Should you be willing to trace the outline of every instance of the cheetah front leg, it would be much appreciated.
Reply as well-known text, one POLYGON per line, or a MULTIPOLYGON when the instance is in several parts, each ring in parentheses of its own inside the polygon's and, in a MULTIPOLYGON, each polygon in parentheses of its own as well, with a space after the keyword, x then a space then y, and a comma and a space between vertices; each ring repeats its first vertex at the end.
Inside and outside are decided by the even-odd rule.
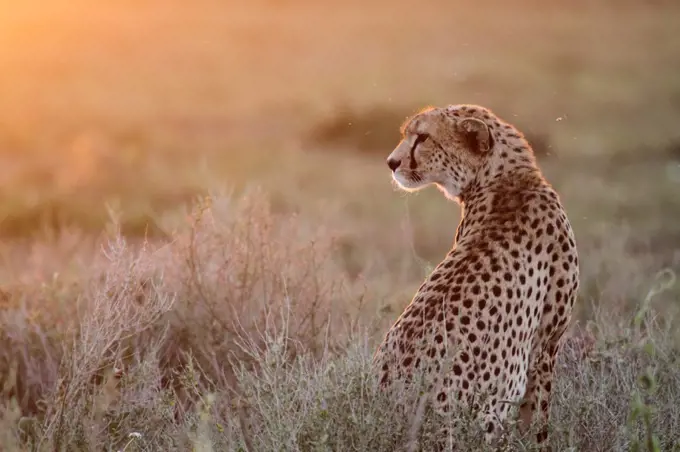
POLYGON ((541 352, 537 359, 532 363, 532 367, 529 372, 527 388, 524 398, 519 411, 520 431, 525 434, 529 429, 534 421, 538 421, 539 429, 536 438, 536 442, 539 446, 541 451, 547 452, 551 451, 548 441, 548 434, 550 414, 549 412, 550 406, 551 391, 553 383, 553 371, 557 352, 559 344, 554 343, 541 352))

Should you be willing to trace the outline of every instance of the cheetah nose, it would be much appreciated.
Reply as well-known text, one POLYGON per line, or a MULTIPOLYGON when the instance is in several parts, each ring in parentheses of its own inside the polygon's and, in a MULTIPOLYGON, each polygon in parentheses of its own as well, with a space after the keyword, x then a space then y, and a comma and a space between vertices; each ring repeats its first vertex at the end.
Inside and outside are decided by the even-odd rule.
POLYGON ((388 158, 387 160, 387 164, 392 171, 395 171, 400 165, 401 161, 393 158, 388 158))

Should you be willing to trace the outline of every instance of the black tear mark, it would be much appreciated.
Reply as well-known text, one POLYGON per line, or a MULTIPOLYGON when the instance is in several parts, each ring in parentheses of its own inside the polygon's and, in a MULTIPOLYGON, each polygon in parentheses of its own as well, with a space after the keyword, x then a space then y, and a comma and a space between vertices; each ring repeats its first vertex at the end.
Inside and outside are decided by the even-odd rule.
POLYGON ((417 168, 417 163, 415 160, 415 150, 418 145, 419 144, 424 141, 428 138, 428 135, 424 134, 419 134, 414 142, 410 151, 410 158, 409 167, 413 170, 417 168))

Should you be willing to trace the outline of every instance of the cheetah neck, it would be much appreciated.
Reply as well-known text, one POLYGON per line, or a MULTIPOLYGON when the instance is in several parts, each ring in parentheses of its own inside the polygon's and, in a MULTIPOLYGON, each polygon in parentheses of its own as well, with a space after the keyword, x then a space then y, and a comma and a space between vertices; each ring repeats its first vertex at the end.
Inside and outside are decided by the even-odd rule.
POLYGON ((468 227, 459 227, 458 236, 464 231, 472 233, 469 224, 485 224, 484 218, 491 214, 497 214, 500 210, 507 214, 514 210, 507 200, 517 199, 517 194, 526 191, 533 191, 547 184, 536 164, 517 164, 511 167, 496 162, 488 168, 482 168, 473 181, 459 197, 459 202, 461 206, 461 226, 467 223, 468 227))
POLYGON ((476 182, 458 198, 461 208, 461 219, 456 229, 454 243, 458 243, 464 238, 482 235, 486 239, 489 216, 493 216, 502 221, 513 221, 521 207, 522 192, 536 191, 549 188, 549 184, 545 181, 537 167, 526 166, 515 168, 494 179, 485 179, 481 182, 476 182))
MULTIPOLYGON (((496 149, 491 157, 477 169, 469 184, 461 192, 457 200, 463 205, 473 203, 481 193, 506 189, 514 190, 519 186, 526 184, 531 180, 542 180, 542 176, 534 158, 532 150, 524 140, 514 140, 517 142, 508 142, 496 149)), ((499 141, 505 142, 507 140, 499 139, 499 141)))

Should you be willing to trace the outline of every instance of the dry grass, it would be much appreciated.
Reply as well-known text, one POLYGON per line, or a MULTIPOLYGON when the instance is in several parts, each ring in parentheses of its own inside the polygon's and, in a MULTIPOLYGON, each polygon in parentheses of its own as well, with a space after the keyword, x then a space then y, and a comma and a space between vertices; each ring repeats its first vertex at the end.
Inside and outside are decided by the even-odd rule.
POLYGON ((200 401, 194 391, 221 390, 225 405, 239 392, 230 362, 251 370, 259 365, 252 351, 276 331, 276 339, 292 345, 289 350, 309 356, 343 345, 343 332, 357 327, 351 322, 361 314, 361 287, 344 280, 333 261, 322 259, 330 245, 331 235, 309 230, 304 222, 270 213, 266 199, 255 190, 239 201, 225 198, 215 204, 198 208, 191 218, 167 243, 130 245, 117 235, 84 267, 68 275, 68 262, 57 269, 50 283, 38 288, 29 283, 3 290, 2 351, 0 370, 8 398, 22 414, 38 416, 28 420, 40 436, 28 438, 50 448, 75 447, 94 450, 126 440, 128 433, 141 430, 162 442, 170 423, 180 420, 173 440, 181 441, 187 419, 200 401), (190 366, 196 387, 183 387, 190 366), (247 349, 239 341, 248 338, 247 349))
MULTIPOLYGON (((248 190, 241 198, 220 198, 196 208, 185 225, 175 225, 176 232, 166 242, 133 244, 114 234, 99 251, 63 236, 63 250, 31 268, 55 273, 39 287, 29 281, 3 289, 2 338, 0 372, 5 395, 0 426, 8 450, 99 450, 112 448, 130 450, 306 450, 393 450, 405 440, 409 425, 389 415, 368 368, 375 343, 396 313, 379 312, 375 301, 399 284, 394 274, 383 288, 349 276, 340 266, 343 256, 332 227, 319 230, 299 215, 272 213, 268 199, 260 190, 248 190)), ((554 443, 560 450, 621 450, 646 437, 645 424, 631 415, 652 406, 649 427, 664 451, 678 446, 680 424, 677 338, 672 317, 659 318, 658 293, 650 290, 648 299, 641 298, 629 311, 612 312, 614 298, 604 298, 585 328, 576 326, 560 357, 553 415, 554 443), (653 384, 648 394, 637 380, 648 373, 653 384)), ((474 424, 464 423, 456 438, 468 447, 481 447, 474 424)), ((586 278, 600 278, 630 294, 635 282, 602 273, 586 273, 586 278)), ((504 441, 513 450, 529 450, 531 441, 510 429, 504 441)), ((674 284, 672 271, 644 283, 660 293, 674 284)), ((421 440, 423 448, 433 440, 428 433, 440 420, 427 413, 421 440)))

